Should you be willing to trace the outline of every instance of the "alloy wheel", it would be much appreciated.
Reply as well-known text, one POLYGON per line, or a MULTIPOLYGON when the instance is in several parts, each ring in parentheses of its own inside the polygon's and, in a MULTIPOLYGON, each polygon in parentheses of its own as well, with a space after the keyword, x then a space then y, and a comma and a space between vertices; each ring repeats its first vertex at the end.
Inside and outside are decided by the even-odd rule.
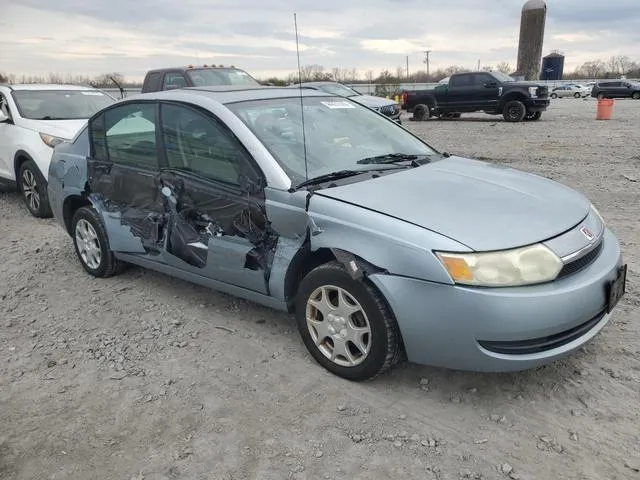
POLYGON ((35 176, 31 170, 27 168, 23 171, 22 178, 22 189, 25 200, 30 209, 35 212, 39 210, 40 206, 40 194, 38 185, 37 180, 35 176))
POLYGON ((86 219, 80 219, 77 223, 75 231, 75 239, 79 254, 83 262, 90 268, 94 270, 98 269, 101 263, 102 257, 102 252, 97 233, 92 225, 86 219))

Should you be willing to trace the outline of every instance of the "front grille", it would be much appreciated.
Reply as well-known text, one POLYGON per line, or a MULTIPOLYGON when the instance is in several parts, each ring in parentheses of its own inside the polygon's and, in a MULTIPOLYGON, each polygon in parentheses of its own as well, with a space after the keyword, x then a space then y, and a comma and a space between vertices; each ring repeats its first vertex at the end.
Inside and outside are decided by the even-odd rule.
POLYGON ((597 246, 586 254, 576 259, 565 264, 559 274, 557 278, 563 278, 576 273, 590 265, 596 259, 603 249, 604 241, 601 240, 597 246))
POLYGON ((385 115, 388 116, 392 116, 396 115, 399 111, 399 106, 397 105, 387 105, 389 106, 384 106, 380 108, 380 112, 385 115))
POLYGON ((586 334, 602 320, 606 312, 603 310, 588 321, 573 328, 557 334, 528 340, 516 341, 479 341, 478 343, 485 349, 498 354, 517 355, 523 355, 543 352, 564 346, 586 334))
POLYGON ((536 91, 536 96, 539 98, 546 98, 548 95, 548 87, 544 86, 539 86, 536 91))

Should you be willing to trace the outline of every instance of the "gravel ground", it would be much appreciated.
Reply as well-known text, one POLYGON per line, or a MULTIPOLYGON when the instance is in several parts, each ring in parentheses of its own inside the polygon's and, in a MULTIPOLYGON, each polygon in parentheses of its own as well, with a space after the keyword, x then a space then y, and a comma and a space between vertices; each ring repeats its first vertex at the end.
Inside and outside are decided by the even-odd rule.
POLYGON ((596 122, 594 100, 557 100, 538 123, 507 124, 499 117, 473 115, 458 121, 405 122, 407 126, 438 148, 457 154, 493 160, 556 179, 589 195, 620 239, 629 268, 629 288, 611 323, 589 345, 571 357, 538 370, 513 374, 476 374, 405 365, 372 382, 353 384, 326 373, 306 353, 291 317, 158 274, 136 268, 109 280, 95 280, 86 275, 75 257, 70 240, 53 221, 30 218, 17 193, 0 193, 0 479, 261 479, 524 479, 640 479, 640 285, 636 277, 640 270, 640 102, 617 101, 612 122, 596 122))

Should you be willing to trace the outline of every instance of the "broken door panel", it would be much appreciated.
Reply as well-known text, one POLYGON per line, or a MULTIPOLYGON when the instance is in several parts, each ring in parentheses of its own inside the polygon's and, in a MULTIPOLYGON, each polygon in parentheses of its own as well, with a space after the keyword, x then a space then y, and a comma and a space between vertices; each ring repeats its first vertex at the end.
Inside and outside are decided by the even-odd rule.
POLYGON ((266 275, 275 247, 275 237, 271 234, 264 210, 264 200, 258 195, 240 192, 238 188, 222 185, 183 172, 163 171, 160 181, 166 190, 165 210, 169 216, 166 235, 167 262, 176 267, 231 284, 263 293, 268 293, 266 275))

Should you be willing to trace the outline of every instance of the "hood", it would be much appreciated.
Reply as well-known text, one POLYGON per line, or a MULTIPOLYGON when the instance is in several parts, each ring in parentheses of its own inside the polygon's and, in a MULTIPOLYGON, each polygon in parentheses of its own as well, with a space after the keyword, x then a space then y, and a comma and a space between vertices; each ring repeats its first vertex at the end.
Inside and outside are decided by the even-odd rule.
POLYGON ((385 106, 397 104, 392 100, 380 97, 368 95, 359 95, 355 96, 349 97, 349 99, 361 104, 370 108, 379 108, 385 106))
POLYGON ((73 138, 76 134, 86 123, 88 119, 60 120, 38 120, 22 119, 21 126, 39 132, 69 140, 73 138))
POLYGON ((364 181, 315 191, 315 194, 346 202, 403 220, 449 237, 477 251, 499 250, 519 247, 547 240, 569 230, 585 218, 589 212, 590 202, 582 194, 548 179, 502 166, 458 157, 451 157, 433 163, 364 181))
POLYGON ((504 82, 505 87, 506 85, 525 88, 537 87, 541 87, 548 88, 547 86, 539 83, 523 81, 516 81, 512 82, 504 82))

